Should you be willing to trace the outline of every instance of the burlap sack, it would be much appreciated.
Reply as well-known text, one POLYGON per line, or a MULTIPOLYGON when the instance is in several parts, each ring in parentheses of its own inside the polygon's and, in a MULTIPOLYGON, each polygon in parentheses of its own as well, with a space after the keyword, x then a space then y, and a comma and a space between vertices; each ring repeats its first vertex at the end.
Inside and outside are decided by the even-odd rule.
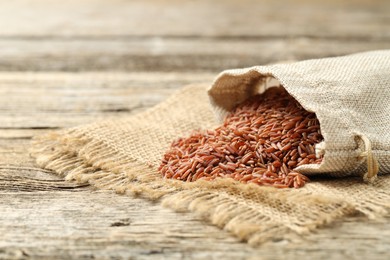
POLYGON ((217 79, 209 91, 211 101, 220 120, 235 106, 253 95, 264 92, 268 88, 280 84, 308 111, 315 112, 320 123, 321 131, 325 141, 316 146, 316 153, 324 155, 323 163, 319 164, 306 165, 298 167, 297 170, 308 175, 319 174, 326 174, 335 176, 358 175, 365 173, 365 179, 370 180, 375 178, 378 170, 382 173, 390 173, 390 89, 390 51, 376 51, 335 58, 312 60, 289 64, 279 64, 271 66, 258 66, 245 69, 224 71, 217 79))
MULTIPOLYGON (((352 177, 346 178, 316 179, 301 189, 278 189, 238 183, 232 180, 220 179, 211 182, 201 181, 190 183, 162 179, 156 170, 163 154, 173 140, 179 137, 188 135, 192 130, 212 128, 218 125, 207 95, 208 86, 197 85, 186 87, 161 104, 141 114, 118 120, 108 120, 57 132, 36 138, 32 151, 40 166, 54 171, 70 181, 87 182, 99 188, 112 189, 120 193, 136 195, 161 202, 165 205, 179 211, 188 211, 198 213, 211 223, 230 231, 240 238, 252 244, 257 244, 268 240, 304 234, 334 220, 358 213, 373 218, 384 215, 390 207, 390 175, 381 176, 370 184, 363 183, 361 178, 352 177)), ((348 79, 363 89, 352 93, 366 93, 367 98, 357 103, 364 103, 374 97, 381 99, 382 105, 373 104, 375 117, 359 124, 353 112, 353 119, 345 123, 341 118, 338 122, 342 128, 352 121, 362 128, 357 129, 366 136, 373 148, 365 147, 349 135, 342 134, 340 138, 346 136, 347 141, 339 140, 344 148, 350 151, 354 155, 349 155, 343 150, 341 160, 352 157, 355 166, 365 165, 365 159, 355 163, 357 157, 370 150, 379 162, 383 171, 388 171, 389 159, 385 156, 389 146, 389 136, 384 131, 382 136, 377 134, 377 123, 388 123, 389 105, 385 102, 389 95, 385 87, 388 83, 389 52, 376 52, 340 58, 266 67, 259 67, 262 73, 273 73, 299 101, 304 100, 303 104, 306 108, 317 112, 322 124, 329 120, 321 109, 317 109, 318 99, 301 98, 310 87, 304 87, 301 92, 292 89, 291 81, 298 85, 309 84, 302 77, 304 64, 311 64, 308 70, 322 70, 317 81, 311 77, 313 86, 327 85, 324 103, 329 103, 326 108, 330 107, 335 98, 332 93, 341 94, 331 86, 339 85, 338 81, 347 82, 346 75, 350 75, 355 69, 361 74, 348 79), (381 96, 367 90, 374 89, 371 83, 378 77, 382 78, 377 83, 381 96), (299 79, 293 79, 298 70, 301 74, 299 79), (375 66, 379 68, 376 73, 372 73, 375 66), (294 66, 301 68, 294 71, 294 66), (335 74, 329 78, 328 73, 335 74)), ((231 91, 236 91, 230 86, 244 86, 245 77, 241 76, 234 77, 222 74, 211 89, 222 89, 222 81, 231 91)), ((329 139, 334 133, 329 130, 325 135, 325 154, 338 152, 332 148, 337 144, 329 139)), ((249 74, 247 85, 253 85, 250 80, 261 78, 255 70, 249 74)), ((222 108, 229 110, 217 97, 212 101, 222 108)), ((237 95, 237 103, 248 94, 240 90, 237 95)), ((349 159, 345 163, 346 167, 354 172, 349 163, 349 159)), ((338 162, 337 172, 342 168, 338 162)))

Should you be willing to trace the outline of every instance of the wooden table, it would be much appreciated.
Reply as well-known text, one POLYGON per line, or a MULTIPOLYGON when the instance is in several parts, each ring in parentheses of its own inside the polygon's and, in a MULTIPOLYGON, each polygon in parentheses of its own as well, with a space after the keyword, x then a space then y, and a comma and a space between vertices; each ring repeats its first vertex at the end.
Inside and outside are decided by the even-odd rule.
POLYGON ((390 215, 381 221, 363 222, 357 217, 317 231, 300 241, 272 241, 255 249, 239 241, 228 233, 200 220, 197 216, 177 213, 147 201, 65 182, 48 171, 37 168, 27 152, 32 136, 53 130, 91 122, 103 118, 118 118, 139 112, 160 102, 186 84, 202 82, 211 83, 216 74, 224 69, 262 64, 284 60, 297 60, 339 55, 368 50, 390 48, 390 1, 329 1, 322 3, 306 0, 283 2, 262 0, 196 1, 163 0, 159 1, 88 0, 84 1, 15 0, 0 2, 0 252, 0 259, 70 259, 155 259, 276 259, 390 259, 390 215))

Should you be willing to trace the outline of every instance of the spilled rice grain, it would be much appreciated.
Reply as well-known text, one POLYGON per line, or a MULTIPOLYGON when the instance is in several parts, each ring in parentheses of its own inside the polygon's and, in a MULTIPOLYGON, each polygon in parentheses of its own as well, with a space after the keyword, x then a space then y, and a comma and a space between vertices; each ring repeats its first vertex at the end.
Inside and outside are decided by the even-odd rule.
POLYGON ((172 143, 170 149, 166 152, 160 165, 159 170, 163 177, 176 179, 189 182, 200 179, 211 180, 221 177, 230 178, 245 183, 252 183, 280 188, 292 187, 297 188, 301 187, 310 179, 293 169, 304 164, 319 164, 323 158, 316 158, 314 145, 323 140, 320 130, 319 122, 314 114, 303 109, 298 102, 293 99, 282 87, 268 89, 264 94, 254 96, 236 107, 225 119, 223 124, 214 130, 198 131, 186 138, 180 138, 172 143))

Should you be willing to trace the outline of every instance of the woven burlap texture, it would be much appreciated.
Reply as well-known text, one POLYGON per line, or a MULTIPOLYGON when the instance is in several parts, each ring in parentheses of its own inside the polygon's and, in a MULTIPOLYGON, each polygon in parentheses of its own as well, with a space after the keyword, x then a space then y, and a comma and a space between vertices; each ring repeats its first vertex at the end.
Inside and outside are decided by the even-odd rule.
POLYGON ((173 180, 162 179, 156 170, 164 153, 172 141, 178 137, 189 135, 194 129, 206 129, 215 127, 218 123, 214 115, 207 93, 209 86, 203 85, 185 87, 166 101, 143 113, 123 119, 102 121, 37 137, 34 142, 32 152, 41 167, 49 169, 71 181, 90 184, 101 189, 112 189, 120 193, 140 196, 146 199, 154 200, 178 211, 188 211, 198 214, 209 222, 229 231, 241 239, 255 245, 271 239, 278 239, 305 234, 323 225, 353 214, 359 214, 371 219, 385 215, 390 205, 390 175, 381 176, 371 184, 362 183, 361 178, 352 177, 341 179, 316 179, 301 189, 277 189, 249 184, 243 184, 222 178, 212 182, 200 181, 189 183, 173 180))
POLYGON ((371 159, 379 163, 379 173, 390 173, 390 51, 374 51, 334 58, 318 59, 286 64, 278 64, 270 66, 257 66, 245 69, 231 70, 221 73, 209 91, 216 114, 220 120, 235 106, 255 94, 263 92, 274 84, 271 79, 275 79, 307 110, 315 113, 320 122, 321 131, 325 141, 318 146, 316 150, 325 156, 321 165, 315 164, 298 167, 297 170, 308 175, 319 174, 326 174, 334 176, 363 175, 367 170, 367 161, 369 165, 371 159), (371 153, 373 158, 366 158, 371 153))

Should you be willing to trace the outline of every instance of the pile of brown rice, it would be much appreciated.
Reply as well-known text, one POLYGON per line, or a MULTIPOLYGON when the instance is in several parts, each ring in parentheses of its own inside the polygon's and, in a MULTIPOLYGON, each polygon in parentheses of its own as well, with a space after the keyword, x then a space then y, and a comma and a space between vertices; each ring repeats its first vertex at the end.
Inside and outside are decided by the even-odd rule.
POLYGON ((166 178, 171 178, 186 181, 195 181, 199 179, 212 180, 219 177, 232 178, 241 182, 272 186, 280 188, 295 187, 301 187, 308 181, 307 177, 293 170, 298 166, 305 164, 321 163, 322 158, 316 158, 314 145, 323 140, 320 130, 319 122, 315 114, 307 111, 281 87, 268 89, 264 94, 254 96, 236 107, 225 119, 223 125, 213 130, 197 131, 187 138, 181 138, 173 142, 169 150, 164 156, 158 171, 166 178))

